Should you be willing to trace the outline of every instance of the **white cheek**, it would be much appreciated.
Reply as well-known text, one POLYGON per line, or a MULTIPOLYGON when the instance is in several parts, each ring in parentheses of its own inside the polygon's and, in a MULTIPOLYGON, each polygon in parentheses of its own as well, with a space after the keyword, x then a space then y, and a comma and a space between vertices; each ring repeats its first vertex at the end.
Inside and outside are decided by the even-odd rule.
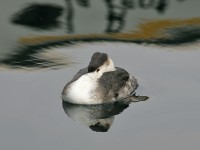
POLYGON ((109 58, 109 65, 107 66, 107 70, 111 71, 115 71, 116 70, 113 62, 112 59, 109 58))
POLYGON ((98 78, 101 77, 102 74, 106 72, 115 71, 116 70, 113 62, 109 57, 109 61, 108 59, 109 63, 109 65, 104 64, 104 65, 99 68, 100 69, 97 74, 98 78))

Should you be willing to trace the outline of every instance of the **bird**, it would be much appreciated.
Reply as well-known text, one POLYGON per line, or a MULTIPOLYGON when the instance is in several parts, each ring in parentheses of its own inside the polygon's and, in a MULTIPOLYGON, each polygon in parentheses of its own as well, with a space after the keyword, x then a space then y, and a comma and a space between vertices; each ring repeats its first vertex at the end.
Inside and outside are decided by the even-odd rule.
POLYGON ((112 60, 108 55, 109 54, 99 52, 95 52, 92 56, 88 66, 80 70, 64 87, 61 95, 63 101, 69 102, 69 103, 86 105, 101 104, 105 103, 114 102, 127 97, 133 95, 138 86, 137 80, 134 76, 130 74, 124 69, 119 67, 115 67, 115 66, 112 60))

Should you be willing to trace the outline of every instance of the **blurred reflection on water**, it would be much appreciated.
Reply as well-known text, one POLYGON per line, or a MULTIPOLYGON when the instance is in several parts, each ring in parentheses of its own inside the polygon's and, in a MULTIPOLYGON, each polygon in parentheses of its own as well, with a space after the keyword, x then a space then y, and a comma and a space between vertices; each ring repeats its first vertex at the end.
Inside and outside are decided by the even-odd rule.
POLYGON ((13 16, 13 18, 12 22, 16 24, 19 24, 24 25, 28 27, 32 27, 38 29, 43 29, 47 30, 52 28, 59 27, 59 23, 57 19, 62 13, 62 9, 61 7, 47 4, 48 5, 40 4, 30 4, 29 6, 24 9, 23 9, 18 13, 13 16))
MULTIPOLYGON (((28 26, 47 30, 52 26, 59 27, 57 26, 58 22, 57 19, 61 14, 63 9, 67 9, 66 19, 68 31, 70 33, 74 31, 74 18, 76 13, 74 7, 74 5, 78 4, 79 6, 90 9, 88 8, 92 7, 89 0, 75 0, 77 1, 69 0, 64 0, 66 4, 66 8, 64 7, 51 5, 49 4, 36 4, 38 3, 28 5, 27 7, 23 9, 19 12, 14 15, 12 22, 14 23, 28 26), (72 2, 76 2, 75 4, 72 2)), ((141 9, 154 9, 160 14, 164 13, 166 9, 169 4, 169 0, 157 0, 159 1, 151 0, 137 0, 139 1, 131 0, 102 0, 102 2, 104 2, 107 9, 107 15, 106 19, 108 23, 105 31, 113 33, 114 32, 119 32, 123 29, 125 24, 126 24, 126 16, 128 15, 128 11, 136 9, 137 6, 141 9)))
POLYGON ((50 47, 53 44, 55 47, 54 43, 49 43, 51 44, 38 45, 32 46, 16 47, 18 48, 14 51, 17 53, 12 53, 0 61, 3 64, 9 66, 7 67, 16 68, 20 69, 18 68, 31 69, 29 70, 36 68, 34 69, 47 68, 56 69, 61 67, 62 66, 70 65, 70 64, 74 63, 73 60, 65 55, 61 54, 63 53, 63 51, 59 51, 51 50, 50 47))
POLYGON ((110 128, 112 125, 114 121, 114 116, 119 114, 125 110, 131 103, 132 102, 138 102, 147 100, 149 98, 146 96, 138 96, 134 95, 131 97, 122 99, 115 102, 106 103, 102 104, 88 105, 84 105, 72 104, 64 101, 62 102, 63 108, 66 114, 75 121, 76 121, 83 125, 88 127, 94 131, 99 132, 107 132, 110 128))
POLYGON ((193 0, 189 1, 183 0, 111 0, 94 1, 86 0, 63 0, 56 3, 50 1, 38 2, 26 1, 26 3, 21 0, 21 2, 13 2, 13 10, 4 10, 4 20, 10 20, 10 22, 3 22, 4 27, 3 34, 1 34, 2 41, 4 41, 5 33, 9 38, 3 43, 1 52, 2 54, 0 61, 1 66, 15 68, 26 68, 30 67, 43 68, 52 68, 53 65, 58 68, 61 66, 70 64, 70 61, 63 63, 63 61, 59 62, 59 57, 56 62, 51 59, 39 55, 45 48, 45 53, 51 52, 50 47, 57 47, 61 45, 67 46, 73 44, 77 44, 81 42, 109 41, 114 42, 129 42, 141 44, 152 44, 164 46, 174 46, 193 43, 199 40, 200 36, 200 23, 198 1, 193 0), (21 8, 15 8, 15 6, 21 6, 21 8), (189 12, 184 10, 190 10, 189 12), (8 33, 7 31, 11 29, 8 33))

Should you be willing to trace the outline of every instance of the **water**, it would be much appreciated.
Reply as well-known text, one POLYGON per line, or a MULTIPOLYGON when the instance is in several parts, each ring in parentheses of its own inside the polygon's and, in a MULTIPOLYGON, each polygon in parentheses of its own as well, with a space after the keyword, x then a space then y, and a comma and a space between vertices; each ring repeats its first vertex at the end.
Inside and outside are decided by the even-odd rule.
MULTIPOLYGON (((200 82, 199 59, 200 55, 199 42, 199 10, 200 2, 195 0, 187 1, 163 1, 167 3, 156 9, 160 0, 155 1, 145 7, 136 0, 133 8, 112 10, 122 15, 121 22, 125 24, 120 26, 115 19, 113 24, 107 20, 108 6, 104 1, 76 1, 72 1, 73 13, 70 27, 70 1, 34 1, 35 4, 47 4, 59 11, 53 20, 49 21, 50 25, 42 21, 34 27, 24 24, 17 24, 12 21, 16 13, 33 3, 26 1, 5 1, 1 7, 1 28, 2 28, 0 49, 0 93, 1 97, 0 106, 0 142, 1 149, 10 150, 36 149, 40 150, 49 149, 115 149, 180 149, 184 150, 191 149, 198 149, 200 136, 199 128, 200 124, 199 113, 200 102, 199 97, 200 82), (116 66, 124 68, 138 79, 139 87, 135 93, 150 97, 147 101, 130 104, 122 113, 115 115, 112 119, 113 123, 107 133, 96 132, 67 116, 62 106, 61 93, 64 86, 78 70, 88 65, 91 55, 97 51, 106 52, 113 60, 116 66), (149 30, 144 27, 139 29, 138 24, 145 23, 147 27, 154 27, 149 30), (123 33, 132 33, 130 36, 123 33)), ((44 14, 43 18, 48 19, 44 14)))

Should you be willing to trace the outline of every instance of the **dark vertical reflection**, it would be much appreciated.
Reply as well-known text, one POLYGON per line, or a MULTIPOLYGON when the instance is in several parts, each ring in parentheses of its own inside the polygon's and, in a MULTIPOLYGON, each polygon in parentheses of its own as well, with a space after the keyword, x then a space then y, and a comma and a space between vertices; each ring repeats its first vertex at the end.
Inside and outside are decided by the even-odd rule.
POLYGON ((124 2, 122 3, 127 5, 117 6, 115 6, 113 0, 105 0, 106 5, 108 9, 108 13, 107 18, 108 22, 106 30, 106 32, 110 33, 111 32, 120 32, 123 28, 125 24, 125 17, 127 13, 127 7, 124 7, 128 5, 129 4, 124 2))
POLYGON ((67 23, 67 32, 69 33, 73 33, 74 31, 74 26, 73 22, 74 14, 74 9, 72 3, 72 1, 70 0, 65 0, 66 4, 67 14, 66 19, 67 21, 66 25, 67 23))
POLYGON ((168 4, 167 0, 159 0, 158 5, 157 3, 156 9, 159 13, 163 14, 165 11, 168 5, 168 4))

